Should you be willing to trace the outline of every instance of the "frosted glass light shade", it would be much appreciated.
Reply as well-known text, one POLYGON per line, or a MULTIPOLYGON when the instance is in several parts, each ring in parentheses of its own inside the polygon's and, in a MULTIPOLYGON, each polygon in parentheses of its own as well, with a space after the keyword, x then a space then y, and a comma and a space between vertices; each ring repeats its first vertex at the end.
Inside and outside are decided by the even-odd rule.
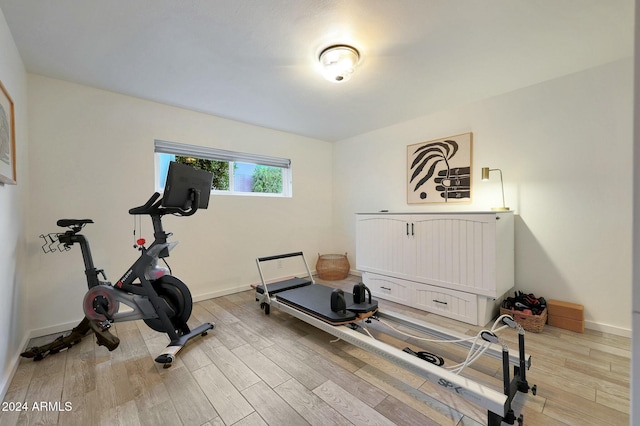
POLYGON ((345 45, 335 45, 327 48, 322 51, 318 57, 323 69, 323 74, 326 79, 332 82, 344 82, 350 79, 359 61, 360 57, 359 52, 353 47, 345 45))

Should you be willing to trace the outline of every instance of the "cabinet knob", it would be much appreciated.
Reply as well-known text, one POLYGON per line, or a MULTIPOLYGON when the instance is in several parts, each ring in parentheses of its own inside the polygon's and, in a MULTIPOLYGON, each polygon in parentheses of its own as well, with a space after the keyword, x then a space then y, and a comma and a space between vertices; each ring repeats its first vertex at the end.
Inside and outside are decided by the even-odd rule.
POLYGON ((434 299, 432 301, 439 304, 447 305, 449 303, 441 301, 434 299))

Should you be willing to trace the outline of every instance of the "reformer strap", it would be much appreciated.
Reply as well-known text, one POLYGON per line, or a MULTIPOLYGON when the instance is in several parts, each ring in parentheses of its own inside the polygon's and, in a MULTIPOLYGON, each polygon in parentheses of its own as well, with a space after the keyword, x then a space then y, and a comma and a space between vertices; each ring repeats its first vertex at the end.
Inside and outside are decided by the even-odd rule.
POLYGON ((417 351, 419 352, 414 351, 407 346, 403 351, 435 365, 440 366, 444 365, 444 359, 438 355, 425 351, 417 351))

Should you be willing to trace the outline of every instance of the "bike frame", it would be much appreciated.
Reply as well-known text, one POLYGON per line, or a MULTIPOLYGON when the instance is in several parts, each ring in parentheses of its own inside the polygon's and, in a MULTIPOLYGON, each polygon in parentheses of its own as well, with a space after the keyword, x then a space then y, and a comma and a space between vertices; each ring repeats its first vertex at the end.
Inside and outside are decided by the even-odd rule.
MULTIPOLYGON (((188 212, 175 208, 165 208, 161 206, 160 193, 155 193, 145 205, 129 210, 130 214, 147 214, 151 216, 154 232, 154 241, 148 248, 142 247, 140 256, 113 286, 107 281, 99 281, 100 273, 107 280, 104 271, 95 267, 88 241, 84 235, 76 233, 81 229, 74 229, 58 236, 61 243, 69 246, 78 243, 82 252, 88 288, 91 289, 99 285, 106 285, 110 290, 120 292, 117 299, 131 307, 133 311, 121 313, 116 312, 112 320, 116 322, 129 321, 139 319, 147 319, 158 318, 172 341, 178 340, 180 336, 170 318, 169 313, 171 309, 165 300, 158 295, 146 273, 151 266, 156 264, 158 260, 169 256, 169 252, 178 242, 170 243, 166 240, 173 234, 165 232, 162 223, 162 216, 166 214, 179 214, 185 216, 194 215, 198 205, 198 194, 195 194, 194 208, 188 212)), ((183 333, 190 333, 186 324, 179 329, 183 333)))
POLYGON ((163 207, 163 200, 158 192, 154 193, 144 205, 128 210, 131 215, 150 215, 154 231, 154 240, 148 248, 141 245, 139 258, 134 262, 114 285, 108 281, 104 271, 95 267, 88 241, 80 232, 86 224, 94 222, 90 219, 59 219, 57 225, 69 229, 63 233, 40 235, 45 241, 43 252, 68 251, 73 244, 79 244, 82 252, 88 289, 83 301, 84 318, 69 336, 59 338, 49 344, 28 349, 20 355, 39 361, 46 356, 71 347, 92 330, 99 344, 111 351, 118 347, 120 340, 108 331, 113 322, 142 319, 153 330, 169 335, 170 343, 154 360, 169 368, 179 352, 189 340, 197 336, 204 336, 215 327, 214 323, 206 322, 192 329, 186 324, 191 314, 193 300, 186 284, 169 274, 170 269, 158 265, 159 260, 169 256, 169 252, 178 243, 166 241, 173 234, 163 231, 162 215, 192 216, 200 208, 207 208, 209 196, 207 192, 200 207, 200 191, 210 191, 212 174, 205 171, 196 171, 188 166, 171 163, 168 176, 173 176, 172 183, 173 192, 165 190, 168 205, 163 207), (120 312, 120 303, 126 304, 132 309, 120 312), (52 247, 57 241, 58 247, 52 247))

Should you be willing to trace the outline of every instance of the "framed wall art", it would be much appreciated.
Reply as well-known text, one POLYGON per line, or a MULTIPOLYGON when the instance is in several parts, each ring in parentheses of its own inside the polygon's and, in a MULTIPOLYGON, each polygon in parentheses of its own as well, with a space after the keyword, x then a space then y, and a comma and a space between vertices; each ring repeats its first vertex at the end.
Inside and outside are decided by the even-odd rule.
POLYGON ((0 80, 0 171, 0 182, 7 184, 16 184, 16 170, 15 147, 15 131, 14 108, 13 100, 0 80))
POLYGON ((472 132, 415 144, 407 146, 407 204, 434 203, 467 203, 471 201, 472 141, 472 132))

